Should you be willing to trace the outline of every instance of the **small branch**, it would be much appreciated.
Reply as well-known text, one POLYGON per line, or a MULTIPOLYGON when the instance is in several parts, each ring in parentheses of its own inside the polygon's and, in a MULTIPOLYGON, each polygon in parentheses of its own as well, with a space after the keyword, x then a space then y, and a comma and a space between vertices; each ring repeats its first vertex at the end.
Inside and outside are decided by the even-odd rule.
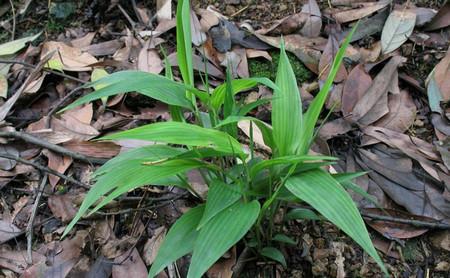
POLYGON ((40 200, 43 194, 45 186, 46 186, 48 178, 48 174, 46 173, 45 173, 42 179, 41 183, 39 187, 35 201, 33 205, 29 221, 26 229, 27 237, 27 248, 28 264, 32 266, 32 246, 33 230, 33 226, 40 200))
POLYGON ((384 215, 380 215, 362 212, 361 215, 364 217, 369 218, 373 220, 379 220, 383 221, 399 223, 412 225, 418 227, 437 229, 450 229, 450 225, 449 224, 434 222, 430 222, 418 220, 402 219, 384 215))
POLYGON ((72 157, 74 159, 82 161, 93 164, 103 164, 108 160, 105 159, 89 157, 79 153, 71 151, 61 146, 50 143, 39 138, 23 132, 12 131, 10 132, 0 132, 0 137, 20 139, 27 142, 50 150, 60 154, 72 157))
POLYGON ((16 156, 4 153, 0 153, 0 157, 2 157, 8 159, 14 160, 21 163, 32 166, 37 169, 43 172, 45 172, 54 175, 63 179, 69 182, 80 186, 87 189, 91 188, 87 185, 68 176, 64 174, 62 174, 54 170, 34 162, 32 162, 16 156))
POLYGON ((12 42, 15 38, 16 21, 16 17, 14 5, 12 0, 9 0, 11 6, 12 12, 12 17, 13 23, 11 37, 12 42))

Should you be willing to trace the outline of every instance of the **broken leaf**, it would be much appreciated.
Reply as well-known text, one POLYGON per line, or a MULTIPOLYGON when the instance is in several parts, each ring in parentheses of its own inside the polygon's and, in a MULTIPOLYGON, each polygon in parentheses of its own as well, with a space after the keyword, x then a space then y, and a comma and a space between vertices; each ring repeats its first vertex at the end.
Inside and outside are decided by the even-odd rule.
POLYGON ((9 55, 13 54, 25 47, 26 43, 33 41, 37 38, 42 34, 42 32, 38 33, 38 34, 26 37, 20 39, 5 43, 0 45, 0 56, 9 55))

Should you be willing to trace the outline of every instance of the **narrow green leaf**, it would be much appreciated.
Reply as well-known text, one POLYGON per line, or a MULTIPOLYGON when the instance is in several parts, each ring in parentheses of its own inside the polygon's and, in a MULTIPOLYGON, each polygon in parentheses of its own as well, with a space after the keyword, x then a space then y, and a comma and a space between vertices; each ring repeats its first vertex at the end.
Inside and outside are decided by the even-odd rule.
POLYGON ((215 148, 218 151, 230 153, 234 153, 242 157, 246 156, 239 142, 228 134, 217 130, 204 128, 196 125, 178 122, 161 122, 143 126, 133 129, 113 134, 102 138, 106 140, 133 139, 162 142, 173 144, 177 144, 191 146, 215 148))
MULTIPOLYGON (((231 81, 231 87, 233 88, 232 92, 233 96, 240 92, 248 90, 254 87, 259 83, 267 86, 272 89, 276 89, 277 87, 270 79, 266 78, 248 78, 246 79, 236 79, 231 81)), ((225 83, 213 89, 211 100, 211 104, 213 108, 217 110, 224 104, 227 86, 227 84, 225 83)))
POLYGON ((226 184, 221 181, 217 180, 213 180, 208 192, 205 211, 201 220, 197 228, 198 230, 202 228, 207 222, 219 213, 230 206, 241 198, 241 194, 235 186, 230 185, 226 184))
POLYGON ((26 43, 29 42, 33 41, 37 38, 43 33, 39 32, 38 34, 26 37, 12 41, 6 43, 0 44, 0 56, 9 55, 13 54, 25 47, 26 43))
POLYGON ((235 204, 219 213, 206 224, 202 228, 195 243, 191 263, 187 277, 190 278, 200 278, 223 254, 243 237, 254 224, 258 216, 260 209, 260 203, 256 200, 249 203, 236 202, 235 204))
POLYGON ((287 264, 284 256, 282 252, 276 248, 272 247, 264 247, 260 252, 260 254, 264 256, 280 263, 284 266, 283 267, 287 268, 287 264))
POLYGON ((261 105, 267 104, 268 103, 272 101, 272 99, 270 98, 263 98, 250 103, 244 105, 240 107, 238 112, 238 116, 246 116, 249 112, 258 107, 261 105))
POLYGON ((360 187, 356 184, 350 181, 343 181, 339 183, 347 190, 352 190, 352 191, 366 199, 377 207, 381 209, 383 208, 378 204, 378 203, 376 198, 365 191, 360 187))
POLYGON ((189 0, 179 0, 177 5, 176 26, 177 50, 177 55, 178 63, 183 80, 187 85, 193 86, 194 82, 193 66, 192 55, 192 48, 190 11, 190 7, 189 0))
POLYGON ((179 83, 173 81, 163 76, 153 74, 139 71, 120 71, 106 76, 95 82, 90 83, 84 86, 89 87, 100 88, 93 92, 80 98, 60 111, 61 112, 92 101, 121 93, 131 92, 135 91, 147 96, 168 104, 179 106, 189 109, 193 109, 192 105, 185 95, 189 88, 179 83))
POLYGON ((368 173, 366 172, 347 172, 345 173, 339 173, 331 174, 334 179, 340 183, 347 181, 351 181, 353 179, 364 175, 368 173))
POLYGON ((308 153, 309 148, 312 142, 314 135, 314 128, 316 124, 323 106, 330 90, 332 88, 333 82, 339 69, 344 57, 346 49, 350 43, 351 38, 353 35, 358 25, 358 22, 353 28, 338 51, 333 61, 328 77, 322 87, 320 91, 311 103, 307 111, 304 116, 304 121, 305 125, 302 131, 302 140, 300 141, 300 145, 297 152, 299 154, 304 154, 308 153))
POLYGON ((322 161, 327 160, 334 161, 338 158, 327 156, 323 156, 301 155, 303 156, 295 155, 288 156, 284 156, 262 161, 255 164, 250 168, 249 173, 251 180, 261 171, 265 169, 279 165, 288 164, 290 165, 307 161, 322 161))
POLYGON ((174 176, 192 169, 204 167, 204 163, 194 160, 170 160, 166 162, 150 166, 142 164, 149 159, 141 159, 127 160, 126 163, 122 163, 117 167, 115 167, 110 171, 105 172, 97 178, 96 182, 92 188, 85 197, 76 215, 66 228, 63 234, 63 238, 71 230, 76 223, 88 210, 92 205, 102 198, 103 195, 113 190, 115 190, 97 206, 94 211, 99 209, 102 206, 107 203, 105 200, 112 200, 119 193, 124 193, 135 188, 152 183, 165 178, 174 176))
POLYGON ((295 75, 285 51, 284 43, 283 41, 280 50, 280 56, 275 84, 280 88, 274 91, 272 102, 272 123, 273 135, 276 148, 276 156, 294 155, 300 143, 303 127, 302 105, 295 75))
POLYGON ((170 229, 165 238, 151 267, 148 277, 152 278, 162 271, 166 267, 175 261, 188 253, 192 252, 194 245, 199 233, 196 228, 203 214, 204 208, 204 204, 191 209, 179 218, 170 229))
POLYGON ((297 244, 297 242, 291 238, 283 234, 276 234, 272 239, 272 240, 288 244, 295 245, 297 244))
POLYGON ((336 225, 360 245, 378 264, 387 275, 387 271, 381 259, 375 249, 370 239, 367 229, 359 212, 353 201, 348 194, 336 180, 327 173, 320 169, 316 169, 288 178, 285 184, 286 188, 299 198, 308 203, 330 221, 336 225))

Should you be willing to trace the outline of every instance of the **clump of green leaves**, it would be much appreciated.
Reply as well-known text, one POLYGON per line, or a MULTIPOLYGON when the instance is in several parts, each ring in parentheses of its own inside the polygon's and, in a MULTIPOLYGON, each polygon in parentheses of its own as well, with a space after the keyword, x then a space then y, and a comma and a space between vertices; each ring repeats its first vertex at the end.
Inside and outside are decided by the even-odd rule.
MULTIPOLYGON (((77 214, 64 232, 65 237, 81 217, 94 213, 115 198, 129 191, 146 185, 177 186, 197 194, 187 181, 186 172, 198 168, 209 187, 206 202, 193 208, 179 218, 169 231, 149 272, 149 277, 153 277, 182 256, 192 254, 188 278, 199 278, 231 247, 243 238, 261 255, 286 265, 285 259, 276 242, 291 243, 295 242, 285 235, 276 232, 273 222, 274 215, 280 208, 287 209, 290 203, 306 202, 357 242, 379 265, 386 272, 383 264, 373 246, 359 211, 345 189, 352 186, 350 181, 361 173, 331 174, 321 168, 336 162, 334 157, 309 155, 309 150, 317 132, 315 127, 328 93, 341 63, 352 33, 345 41, 335 57, 328 78, 306 112, 303 112, 295 75, 282 44, 275 83, 266 78, 253 78, 233 80, 229 71, 225 83, 215 88, 211 93, 193 88, 194 78, 190 29, 184 27, 189 26, 189 0, 179 0, 177 12, 177 51, 179 66, 184 84, 173 81, 170 65, 166 64, 166 77, 138 71, 125 71, 114 73, 88 85, 98 89, 76 101, 65 109, 120 93, 135 91, 170 105, 173 121, 150 124, 104 137, 103 140, 135 139, 167 143, 137 148, 113 158, 95 172, 95 184, 86 196, 77 214), (258 84, 264 84, 273 90, 272 109, 272 126, 246 114, 265 101, 242 104, 235 101, 235 94, 253 87, 258 84), (265 160, 256 156, 251 135, 250 154, 246 153, 237 136, 237 124, 243 120, 252 122, 252 128, 258 128, 262 133, 265 144, 271 148, 273 156, 265 160), (183 116, 185 111, 191 111, 195 117, 195 123, 187 123, 183 116)), ((288 212, 288 219, 312 214, 294 210, 288 212)))

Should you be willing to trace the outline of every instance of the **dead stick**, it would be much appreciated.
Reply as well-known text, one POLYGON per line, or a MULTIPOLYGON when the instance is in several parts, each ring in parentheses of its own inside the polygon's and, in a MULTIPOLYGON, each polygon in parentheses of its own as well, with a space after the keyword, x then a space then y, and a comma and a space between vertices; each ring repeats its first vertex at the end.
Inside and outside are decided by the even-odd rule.
POLYGON ((367 213, 361 212, 362 216, 373 220, 377 220, 407 224, 412 225, 418 227, 430 228, 441 229, 450 229, 450 225, 445 223, 431 222, 424 221, 418 220, 406 219, 402 219, 389 216, 367 213))
POLYGON ((54 170, 34 162, 29 161, 19 157, 5 153, 0 153, 0 157, 2 157, 8 159, 14 160, 21 163, 32 166, 37 169, 43 172, 45 172, 54 175, 63 179, 69 182, 80 186, 87 189, 91 188, 87 185, 68 176, 64 174, 62 174, 54 170))
POLYGON ((105 159, 90 157, 84 155, 80 153, 74 152, 67 149, 58 145, 53 144, 31 135, 27 133, 14 131, 8 132, 0 132, 0 137, 20 139, 29 143, 48 149, 57 153, 71 157, 74 159, 94 164, 103 164, 108 160, 105 159))
POLYGON ((33 205, 29 221, 26 229, 27 239, 27 246, 28 264, 32 266, 32 248, 33 230, 33 226, 40 200, 43 194, 44 190, 45 187, 47 183, 48 175, 46 172, 43 177, 37 193, 35 201, 33 205))

